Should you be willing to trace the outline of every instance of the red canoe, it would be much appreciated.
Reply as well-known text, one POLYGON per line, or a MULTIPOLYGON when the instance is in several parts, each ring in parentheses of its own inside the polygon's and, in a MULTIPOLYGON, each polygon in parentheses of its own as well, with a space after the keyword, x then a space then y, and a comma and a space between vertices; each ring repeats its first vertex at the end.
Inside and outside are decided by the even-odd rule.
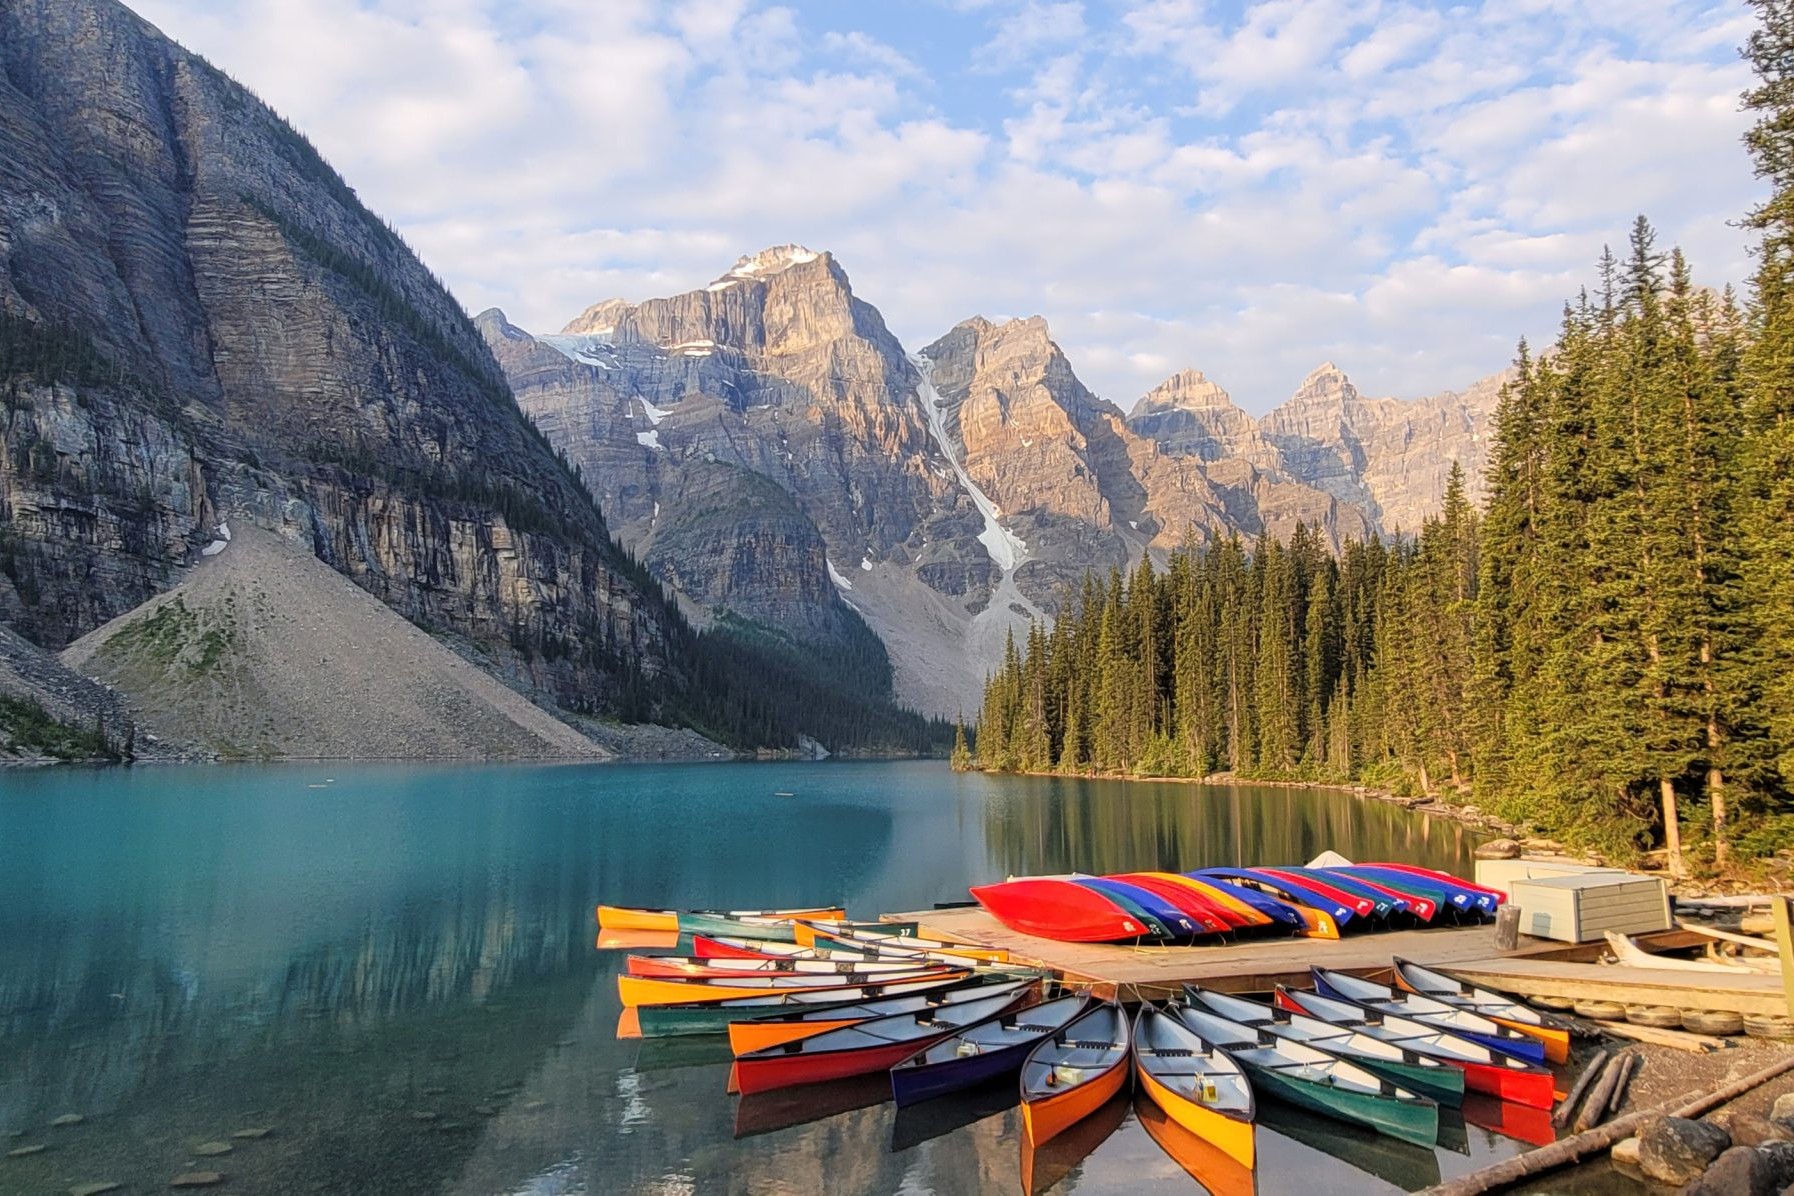
POLYGON ((1112 878, 1144 889, 1163 899, 1192 918, 1208 933, 1222 933, 1245 925, 1245 919, 1233 911, 1225 910, 1204 896, 1192 886, 1172 882, 1148 873, 1117 874, 1112 878))
POLYGON ((1405 864, 1382 862, 1376 862, 1364 866, 1407 873, 1423 878, 1429 878, 1475 892, 1491 895, 1506 903, 1507 895, 1504 891, 1474 883, 1441 871, 1405 864))
POLYGON ((1097 942, 1149 938, 1149 931, 1138 919, 1099 892, 1067 880, 1044 878, 1027 878, 972 888, 970 894, 1001 922, 1019 932, 1062 941, 1097 942))
POLYGON ((1555 1105, 1555 1078, 1549 1069, 1524 1062, 1459 1035, 1392 1014, 1385 1014, 1311 992, 1290 990, 1279 985, 1273 993, 1276 1007, 1397 1041, 1407 1049, 1434 1056, 1463 1070, 1466 1090, 1549 1112, 1555 1105))
POLYGON ((736 1059, 731 1079, 742 1096, 797 1085, 823 1082, 887 1070, 915 1052, 982 1020, 1012 1011, 1034 999, 1032 990, 1019 993, 1009 990, 949 1007, 937 1007, 875 1019, 743 1054, 736 1059))
POLYGON ((1273 867, 1258 867, 1253 870, 1280 880, 1302 885, 1327 898, 1355 911, 1359 917, 1371 917, 1377 908, 1376 903, 1365 897, 1338 888, 1326 882, 1324 878, 1308 873, 1296 873, 1273 867))

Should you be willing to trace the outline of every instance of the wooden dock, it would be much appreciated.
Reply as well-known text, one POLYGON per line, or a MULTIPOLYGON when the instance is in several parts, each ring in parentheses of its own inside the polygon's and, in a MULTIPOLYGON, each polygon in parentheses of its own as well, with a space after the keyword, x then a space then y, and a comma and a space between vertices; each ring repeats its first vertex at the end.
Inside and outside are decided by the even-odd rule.
MULTIPOLYGON (((1447 970, 1489 987, 1516 994, 1670 1005, 1685 1009, 1784 1012, 1780 976, 1726 975, 1615 967, 1591 967, 1607 949, 1601 942, 1576 945, 1523 936, 1515 952, 1497 953, 1494 924, 1347 934, 1343 939, 1265 938, 1218 945, 1136 946, 1058 942, 1013 931, 978 906, 888 914, 885 920, 918 922, 920 935, 1006 948, 1017 962, 1048 968, 1070 982, 1124 1000, 1169 998, 1189 981, 1223 992, 1267 992, 1279 984, 1308 987, 1310 965, 1320 965, 1387 981, 1392 956, 1447 970)), ((1658 950, 1698 945, 1706 940, 1690 932, 1675 930, 1639 937, 1640 944, 1658 950)))

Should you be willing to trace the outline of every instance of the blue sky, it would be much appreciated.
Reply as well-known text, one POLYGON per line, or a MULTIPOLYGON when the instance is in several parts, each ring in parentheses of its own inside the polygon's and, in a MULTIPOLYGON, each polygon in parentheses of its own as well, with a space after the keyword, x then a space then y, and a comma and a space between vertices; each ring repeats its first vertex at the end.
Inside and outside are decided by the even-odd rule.
POLYGON ((495 304, 528 329, 551 331, 600 298, 643 298, 704 285, 744 252, 788 240, 831 251, 912 350, 967 317, 1044 314, 1086 384, 1124 407, 1175 369, 1200 367, 1255 413, 1277 404, 1320 360, 1336 360, 1367 393, 1412 397, 1466 384, 1503 366, 1520 335, 1547 342, 1561 306, 1640 211, 1691 253, 1699 280, 1718 285, 1748 274, 1747 240, 1733 222, 1761 194, 1739 142, 1748 10, 1731 0, 1500 0, 1452 5, 1346 0, 1089 0, 135 0, 138 11, 248 84, 308 133, 373 207, 395 222, 473 312, 495 304))

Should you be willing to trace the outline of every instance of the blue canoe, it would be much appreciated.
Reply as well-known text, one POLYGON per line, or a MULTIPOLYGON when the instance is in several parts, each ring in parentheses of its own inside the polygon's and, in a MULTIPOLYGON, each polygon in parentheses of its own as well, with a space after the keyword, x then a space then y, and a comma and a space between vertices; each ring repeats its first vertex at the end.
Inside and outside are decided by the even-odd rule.
POLYGON ((1386 918, 1395 913, 1409 913, 1413 911, 1406 897, 1393 897, 1387 892, 1380 892, 1354 878, 1335 871, 1301 867, 1289 867, 1278 870, 1293 874, 1300 878, 1312 877, 1315 881, 1372 901, 1376 904, 1375 917, 1386 918))
POLYGON ((1493 914, 1499 903, 1493 895, 1479 892, 1432 877, 1422 876, 1397 869, 1385 869, 1370 865, 1354 865, 1337 869, 1348 876, 1358 875, 1382 885, 1402 891, 1419 893, 1436 899, 1441 905, 1466 912, 1493 914))
POLYGON ((1186 914, 1156 894, 1136 885, 1104 877, 1074 877, 1072 882, 1103 894, 1135 912, 1161 939, 1193 937, 1204 932, 1186 914))
POLYGON ((1198 872, 1188 872, 1181 875, 1208 884, 1222 887, 1227 894, 1251 906, 1259 912, 1271 918, 1277 923, 1294 930, 1304 930, 1307 925, 1301 916, 1294 912, 1287 902, 1254 888, 1215 876, 1206 876, 1198 872))
POLYGON ((1200 879, 1222 878, 1255 884, 1274 891, 1300 903, 1325 912, 1332 916, 1342 931, 1356 916, 1355 911, 1297 882, 1260 873, 1252 869, 1224 868, 1203 869, 1193 874, 1200 879))
POLYGON ((1545 1043, 1541 1040, 1503 1026, 1470 1010, 1459 1008, 1425 996, 1402 993, 1380 984, 1324 968, 1310 966, 1316 990, 1321 996, 1352 1003, 1376 1012, 1404 1017, 1453 1033, 1501 1053, 1535 1065, 1546 1063, 1545 1043))
POLYGON ((889 1069, 893 1096, 899 1108, 988 1082, 1019 1070, 1033 1048, 1060 1031, 1092 1006, 1092 998, 1082 994, 1056 999, 1015 1012, 1001 1014, 969 1026, 909 1056, 889 1069))

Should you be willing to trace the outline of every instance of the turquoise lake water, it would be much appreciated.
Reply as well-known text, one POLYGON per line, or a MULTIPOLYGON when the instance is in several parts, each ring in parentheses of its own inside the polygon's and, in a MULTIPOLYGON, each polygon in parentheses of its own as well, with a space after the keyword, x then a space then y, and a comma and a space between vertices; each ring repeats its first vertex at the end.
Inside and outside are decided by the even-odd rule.
MULTIPOLYGON (((221 1193, 941 1193, 1022 1191, 1019 1119, 1009 1089, 896 1114, 874 1083, 743 1104, 725 1093, 726 1068, 711 1041, 617 1041, 616 953, 595 948, 594 904, 750 907, 845 902, 857 917, 966 898, 966 885, 1026 873, 1303 861, 1324 849, 1467 870, 1472 839, 1465 828, 1332 791, 958 776, 936 763, 574 766, 232 766, 0 772, 0 1135, 0 1193, 43 1193, 106 1180, 151 1193, 194 1168, 225 1173, 221 1193), (5 1152, 38 1143, 47 1150, 15 1159, 5 1152)), ((1260 1135, 1259 1193, 1389 1191, 1460 1173, 1518 1147, 1472 1124, 1428 1152, 1285 1113, 1260 1135)), ((1107 1138, 1033 1160, 1034 1179, 1058 1192, 1108 1193, 1199 1190, 1124 1108, 1107 1138)))

